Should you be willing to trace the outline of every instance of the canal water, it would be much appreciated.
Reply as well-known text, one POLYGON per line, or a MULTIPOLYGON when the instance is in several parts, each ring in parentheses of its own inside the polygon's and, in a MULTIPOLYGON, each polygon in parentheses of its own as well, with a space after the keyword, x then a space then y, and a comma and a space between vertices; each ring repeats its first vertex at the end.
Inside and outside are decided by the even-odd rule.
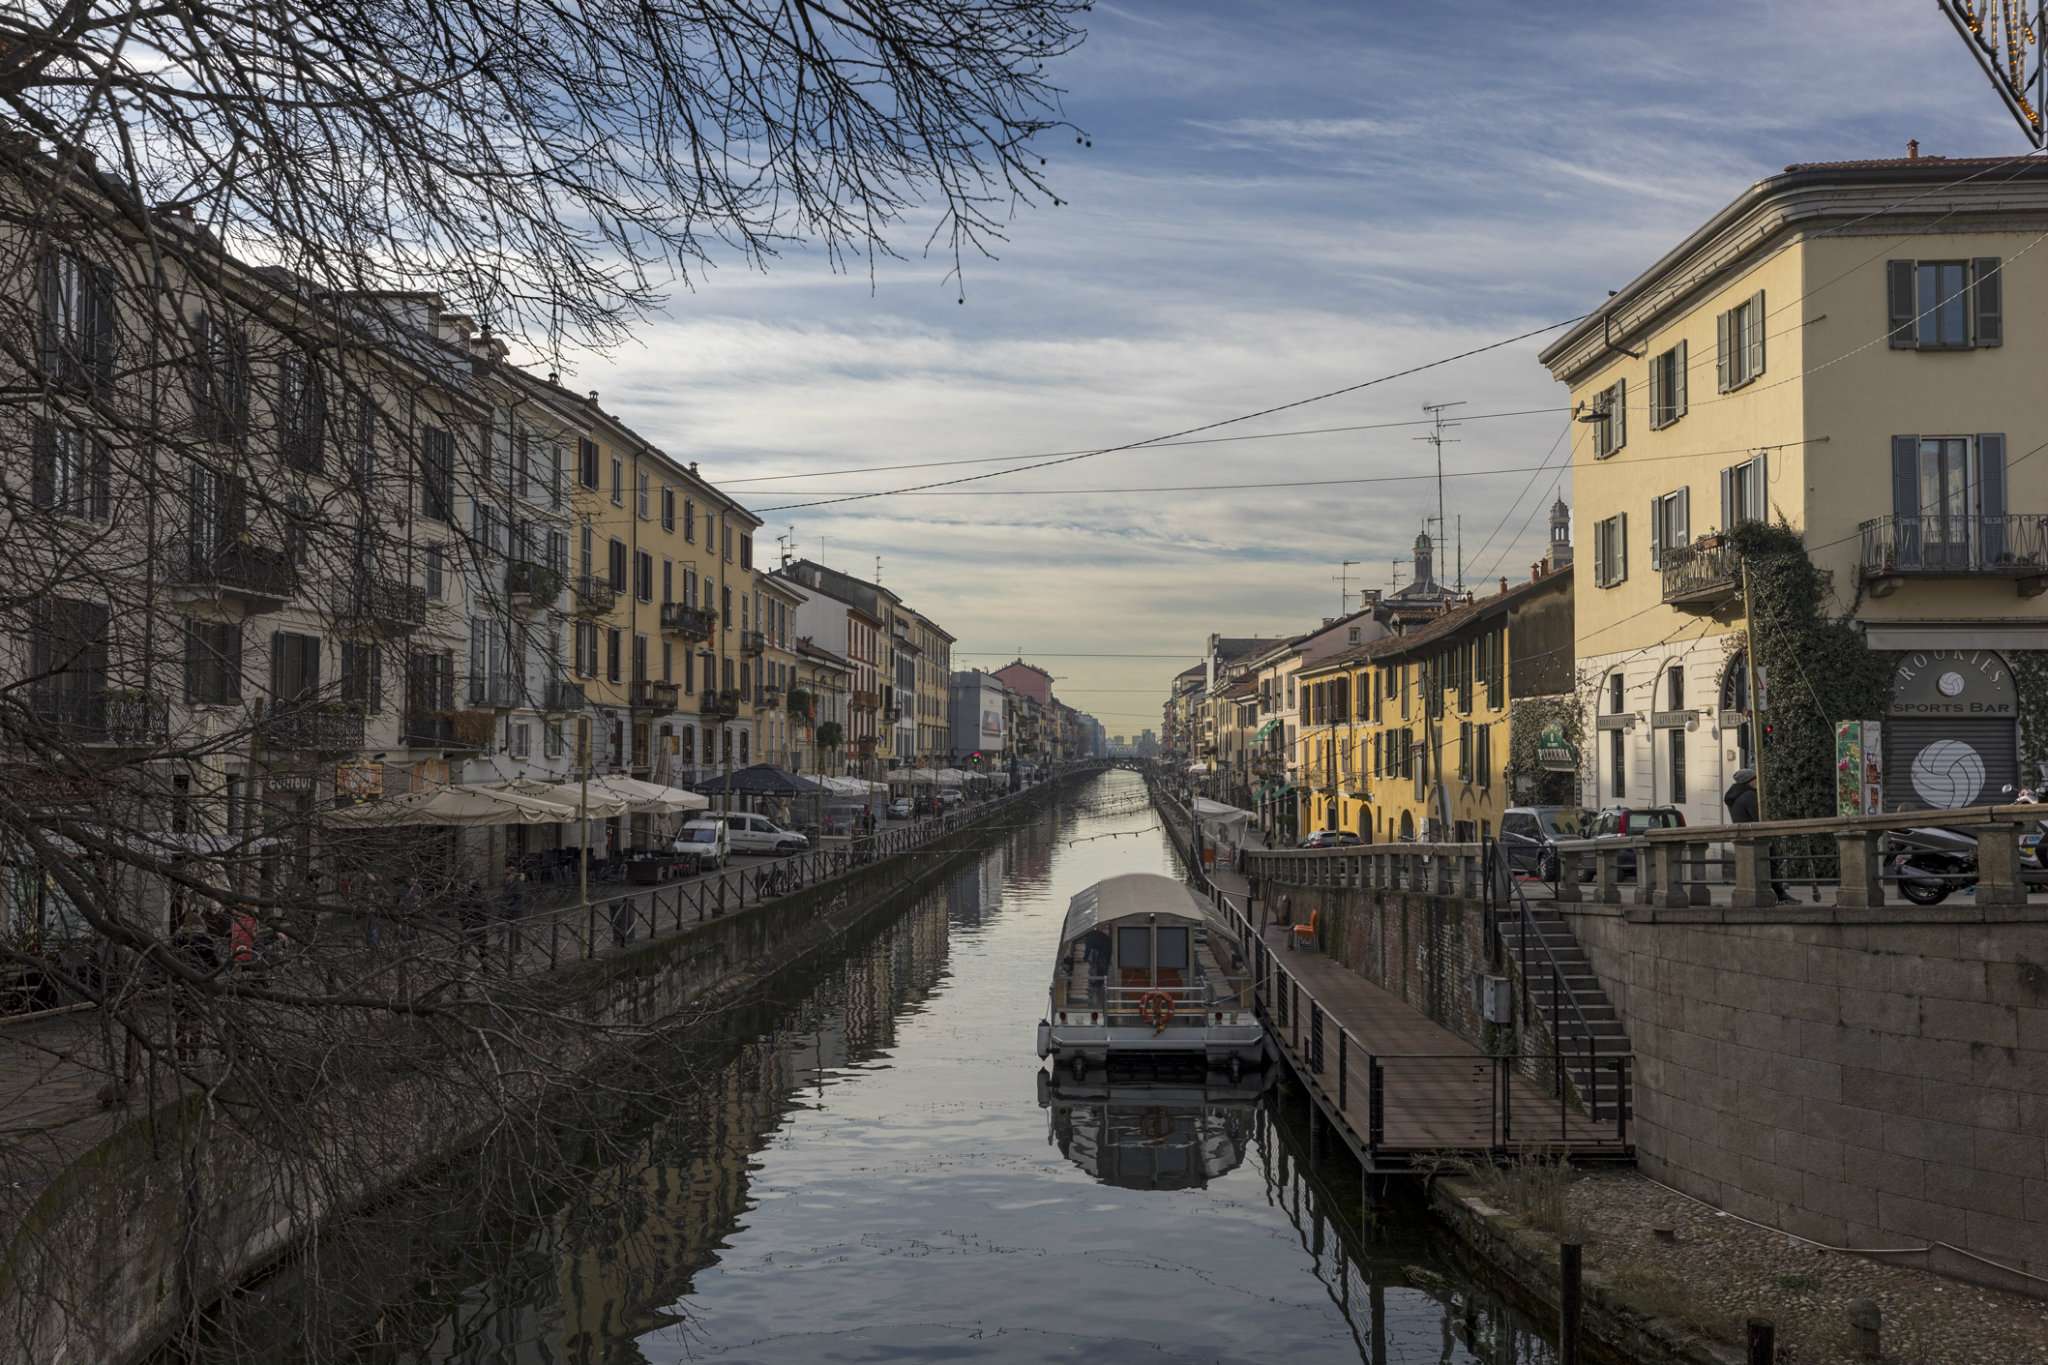
POLYGON ((589 1108, 552 1140, 463 1162, 323 1245, 317 1295, 289 1275, 243 1298, 228 1324, 186 1359, 439 1365, 929 1361, 1363 1362, 1551 1362, 1546 1335, 1460 1271, 1417 1205, 1403 1200, 1364 1215, 1357 1178, 1336 1160, 1309 1176, 1302 1102, 1253 1087, 1124 1085, 1076 1092, 1042 1075, 1033 1040, 1067 900, 1095 880, 1129 871, 1178 872, 1176 857, 1134 774, 1111 772, 1061 797, 1057 807, 987 835, 989 846, 825 962, 792 974, 766 1007, 716 1022, 715 1037, 649 1063, 663 1083, 622 1071, 619 1104, 589 1108))

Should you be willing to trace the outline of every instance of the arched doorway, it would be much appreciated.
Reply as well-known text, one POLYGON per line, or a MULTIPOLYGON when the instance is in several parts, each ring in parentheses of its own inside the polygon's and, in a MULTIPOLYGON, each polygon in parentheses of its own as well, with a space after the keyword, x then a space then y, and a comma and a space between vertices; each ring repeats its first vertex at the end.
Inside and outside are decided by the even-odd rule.
POLYGON ((1730 656, 1722 678, 1718 703, 1725 723, 1732 722, 1737 769, 1755 768, 1755 752, 1749 714, 1748 668, 1746 651, 1739 650, 1730 656))
POLYGON ((1398 838, 1403 842, 1412 842, 1414 838, 1414 826, 1412 812, 1403 811, 1400 818, 1398 838))
POLYGON ((2016 692, 2011 674, 2001 655, 1983 650, 1924 650, 1899 654, 1893 672, 1882 736, 1885 805, 1888 810, 1949 809, 2008 801, 2020 786, 2016 692))
POLYGON ((1374 819, 1370 807, 1362 804, 1359 810, 1357 820, 1357 832, 1362 842, 1369 844, 1374 842, 1374 819))

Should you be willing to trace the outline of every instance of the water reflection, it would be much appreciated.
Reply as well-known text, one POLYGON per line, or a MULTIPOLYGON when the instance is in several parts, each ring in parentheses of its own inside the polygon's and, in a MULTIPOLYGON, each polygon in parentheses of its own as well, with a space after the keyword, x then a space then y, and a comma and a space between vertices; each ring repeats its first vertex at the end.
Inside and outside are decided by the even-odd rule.
POLYGON ((1079 1080, 1063 1069, 1037 1073, 1037 1102, 1048 1111, 1048 1137, 1062 1155, 1096 1180, 1130 1190, 1200 1189, 1240 1167, 1250 1149, 1261 1082, 1238 1086, 1158 1081, 1117 1082, 1098 1070, 1079 1080))
POLYGON ((1412 1209, 1359 1224, 1360 1194, 1337 1162, 1307 1174, 1300 1137, 1273 1098, 1213 1085, 1149 1091, 1045 1085, 1032 1045, 1048 956, 1069 896, 1105 875, 1171 867, 1171 851, 1115 775, 1090 808, 1066 808, 994 837, 982 856, 951 866, 918 901, 783 982, 779 1000, 719 1018, 607 1074, 541 1135, 484 1151, 340 1230, 322 1250, 319 1292, 288 1275, 243 1298, 190 1362, 333 1362, 361 1365, 653 1365, 712 1357, 724 1362, 1133 1359, 1179 1361, 1545 1362, 1549 1356, 1522 1322, 1459 1276, 1412 1209))

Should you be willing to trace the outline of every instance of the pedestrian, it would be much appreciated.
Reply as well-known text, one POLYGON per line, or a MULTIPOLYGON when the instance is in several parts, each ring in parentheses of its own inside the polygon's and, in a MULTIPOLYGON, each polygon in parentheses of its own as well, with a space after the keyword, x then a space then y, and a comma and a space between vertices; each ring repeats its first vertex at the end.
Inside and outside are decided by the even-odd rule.
MULTIPOLYGON (((1724 803, 1734 824, 1756 823, 1759 819, 1759 804, 1755 784, 1756 772, 1746 767, 1737 770, 1729 787, 1724 794, 1724 803)), ((1778 904, 1790 904, 1793 899, 1784 882, 1773 877, 1771 885, 1778 904)))

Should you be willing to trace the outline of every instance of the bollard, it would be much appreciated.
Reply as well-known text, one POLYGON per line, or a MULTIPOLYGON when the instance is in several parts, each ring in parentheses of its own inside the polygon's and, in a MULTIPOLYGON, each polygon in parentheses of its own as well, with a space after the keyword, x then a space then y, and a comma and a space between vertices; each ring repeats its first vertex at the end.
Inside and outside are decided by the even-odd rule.
POLYGON ((1774 1325, 1769 1319, 1751 1318, 1746 1321, 1747 1353, 1747 1365, 1775 1365, 1774 1325))
POLYGON ((1580 1365, 1582 1358, 1580 1345, 1582 1310, 1582 1248, 1579 1243, 1560 1243, 1560 1306, 1559 1365, 1580 1365))
POLYGON ((1881 1337, 1881 1309, 1872 1299, 1856 1299, 1849 1304, 1847 1317, 1850 1329, 1852 1349, 1859 1359, 1878 1360, 1882 1358, 1881 1337))

